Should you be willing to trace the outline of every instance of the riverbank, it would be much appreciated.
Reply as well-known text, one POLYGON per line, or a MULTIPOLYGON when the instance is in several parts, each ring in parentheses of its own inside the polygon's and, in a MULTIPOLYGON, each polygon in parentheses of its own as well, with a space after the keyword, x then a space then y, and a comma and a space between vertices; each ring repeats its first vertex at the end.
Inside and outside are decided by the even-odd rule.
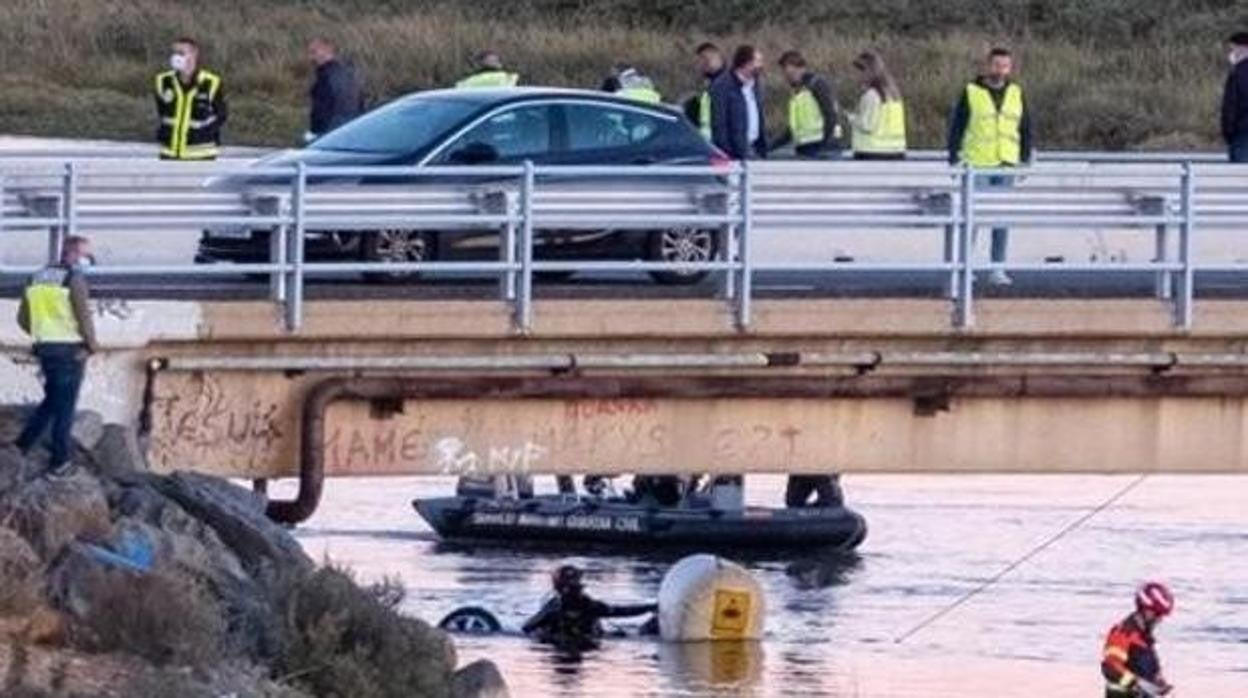
POLYGON ((491 668, 479 665, 456 673, 456 650, 448 635, 398 611, 405 593, 396 578, 359 586, 349 571, 312 560, 288 531, 266 518, 264 498, 223 480, 192 474, 155 475, 146 471, 136 436, 119 425, 104 425, 98 416, 81 412, 75 426, 76 471, 54 479, 43 474, 42 454, 26 460, 10 444, 22 420, 23 409, 0 408, 0 683, 3 696, 67 696, 101 698, 147 696, 270 698, 311 698, 348 695, 358 698, 457 698, 484 694, 454 686, 475 681, 491 668))
MULTIPOLYGON (((622 2, 618 1, 459 4, 440 0, 252 3, 235 0, 192 6, 173 0, 11 0, 0 9, 0 132, 71 137, 148 140, 152 134, 151 75, 163 66, 170 39, 189 32, 203 41, 206 62, 223 73, 233 108, 225 139, 231 144, 293 145, 305 128, 308 68, 303 52, 307 38, 320 34, 334 35, 362 69, 374 104, 407 92, 448 85, 468 70, 471 53, 487 45, 499 49, 527 83, 595 88, 614 61, 631 61, 653 76, 670 102, 700 87, 689 56, 700 41, 712 39, 727 47, 747 41, 760 45, 772 63, 785 48, 802 48, 816 68, 839 79, 844 104, 853 100, 851 59, 864 48, 878 48, 893 64, 908 102, 911 147, 942 147, 949 107, 989 46, 1006 42, 1018 51, 1020 74, 1035 112, 1039 146, 1046 149, 1203 148, 1219 146, 1216 115, 1226 65, 1218 44, 1242 17, 1220 6, 1177 6, 1156 0, 1131 5, 1072 3, 987 3, 982 0, 952 0, 946 3, 757 3, 622 2)), ((778 126, 785 92, 776 68, 769 66, 772 124, 778 126)))

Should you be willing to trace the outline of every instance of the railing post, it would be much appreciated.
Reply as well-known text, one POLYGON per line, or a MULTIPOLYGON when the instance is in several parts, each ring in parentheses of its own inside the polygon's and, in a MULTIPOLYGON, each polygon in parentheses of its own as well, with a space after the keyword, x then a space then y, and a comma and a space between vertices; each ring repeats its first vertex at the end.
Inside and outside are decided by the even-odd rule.
POLYGON ((519 291, 516 309, 516 323, 521 332, 527 334, 532 329, 533 275, 534 220, 535 170, 531 160, 525 160, 521 196, 521 218, 520 255, 521 263, 519 283, 519 291))
MULTIPOLYGON (((7 221, 6 218, 6 208, 5 204, 6 194, 6 180, 4 175, 0 172, 0 253, 3 251, 3 237, 5 233, 7 221)), ((0 276, 3 275, 5 263, 4 257, 0 254, 0 276)))
POLYGON ((285 305, 288 299, 288 275, 286 269, 291 248, 290 223, 290 208, 293 204, 293 191, 294 187, 292 183, 292 194, 289 205, 284 201, 285 197, 279 196, 272 199, 263 198, 258 201, 262 203, 261 216, 277 216, 283 220, 270 237, 269 246, 269 261, 281 267, 269 273, 270 299, 275 303, 285 305))
POLYGON ((752 184, 751 169, 748 161, 743 161, 740 177, 740 216, 738 258, 739 272, 729 268, 727 275, 730 279, 736 272, 740 274, 739 284, 736 289, 737 297, 737 325, 740 330, 747 330, 751 323, 752 267, 753 208, 752 199, 752 184))
POLYGON ((955 310, 955 325, 960 328, 971 328, 974 323, 973 299, 974 285, 973 245, 975 225, 975 216, 976 176, 973 168, 966 166, 961 173, 960 211, 961 215, 961 232, 958 242, 959 251, 958 260, 961 272, 958 281, 960 288, 954 300, 955 310))
POLYGON ((77 163, 71 160, 65 167, 62 196, 61 226, 53 226, 50 230, 48 245, 48 264, 53 265, 59 263, 65 238, 77 235, 78 226, 76 205, 77 201, 78 178, 77 163))
POLYGON ((1195 181, 1192 164, 1189 160, 1183 164, 1181 203, 1182 221, 1180 225, 1179 257, 1182 267, 1179 292, 1176 297, 1176 325, 1185 330, 1190 330, 1193 323, 1193 312, 1195 271, 1192 258, 1193 240, 1196 225, 1194 205, 1195 189, 1195 181))
POLYGON ((302 322, 304 287, 303 265, 305 254, 305 232, 306 164, 301 162, 297 164, 292 200, 293 226, 291 233, 290 278, 288 284, 288 301, 286 305, 286 323, 288 331, 294 332, 300 329, 302 322))
POLYGON ((958 239, 959 224, 955 221, 944 226, 943 254, 942 261, 951 266, 946 284, 945 293, 947 298, 956 300, 959 296, 959 282, 960 274, 957 264, 959 250, 958 239))
POLYGON ((502 261, 509 265, 502 278, 501 289, 504 301, 515 302, 517 291, 517 273, 513 266, 517 259, 517 235, 515 218, 516 204, 510 191, 503 191, 503 209, 507 219, 503 232, 502 246, 502 261))
MULTIPOLYGON (((1168 223, 1161 223, 1155 227, 1155 249, 1154 262, 1165 265, 1168 261, 1168 223)), ((1155 293, 1157 298, 1163 300, 1171 299, 1172 293, 1172 279, 1170 271, 1162 269, 1155 274, 1155 293)), ((1167 204, 1164 210, 1170 210, 1167 204)))

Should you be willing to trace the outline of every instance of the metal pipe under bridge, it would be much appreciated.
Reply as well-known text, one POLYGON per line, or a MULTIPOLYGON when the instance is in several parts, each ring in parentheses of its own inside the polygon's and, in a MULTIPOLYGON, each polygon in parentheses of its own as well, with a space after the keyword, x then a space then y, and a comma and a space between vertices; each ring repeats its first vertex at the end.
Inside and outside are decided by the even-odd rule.
MULTIPOLYGON (((516 209, 507 191, 423 182, 411 196, 463 196, 456 213, 435 221, 403 206, 401 191, 327 185, 317 210, 318 181, 296 171, 289 197, 251 209, 257 198, 169 196, 169 181, 148 178, 122 195, 89 172, 64 167, 56 206, 6 213, 0 231, 45 236, 51 250, 66 233, 108 234, 146 224, 157 241, 170 227, 253 220, 284 230, 287 253, 256 269, 124 266, 124 258, 98 269, 100 332, 110 352, 92 364, 85 403, 141 427, 153 467, 257 479, 300 477, 298 498, 272 504, 277 518, 298 521, 313 512, 327 476, 502 473, 884 472, 1243 473, 1247 471, 1248 293, 1202 294, 1201 279, 1214 279, 1222 291, 1248 280, 1233 237, 1225 259, 1202 258, 1202 236, 1248 228, 1248 183, 1215 166, 1162 163, 1037 170, 1016 191, 978 194, 973 173, 920 162, 873 168, 847 164, 777 166, 732 172, 721 189, 708 192, 701 170, 694 189, 570 185, 557 169, 521 168, 516 209), (300 258, 302 237, 341 224, 354 195, 358 225, 495 225, 500 236, 499 262, 416 262, 403 271, 467 271, 494 278, 496 289, 462 301, 434 295, 418 300, 371 290, 362 298, 302 295, 320 263, 300 258), (541 260, 533 254, 543 229, 602 227, 621 206, 630 207, 630 226, 708 225, 722 235, 718 257, 700 264, 541 260), (1154 255, 1146 261, 984 263, 974 258, 972 240, 980 224, 1060 233, 1113 230, 1138 236, 1154 255), (792 228, 859 239, 899 229, 932 233, 932 260, 753 262, 770 235, 792 228), (556 296, 543 296, 533 275, 559 267, 591 273, 690 268, 713 273, 704 292, 669 295, 624 286, 605 298, 573 288, 556 296), (881 286, 858 293, 760 293, 761 278, 788 270, 835 280, 868 273, 881 286), (997 268, 1038 276, 1063 274, 1082 279, 1060 294, 984 294, 973 276, 997 268), (243 270, 271 274, 270 300, 209 300, 210 280, 243 270), (1144 292, 1106 293, 1096 283, 1110 275, 1143 280, 1144 292), (929 273, 933 288, 899 298, 892 282, 929 273), (109 276, 142 278, 111 297, 109 276), (160 299, 170 282, 184 300, 160 299)), ((30 399, 37 388, 18 335, 6 327, 0 341, 15 358, 1 365, 4 399, 30 399)), ((329 264, 334 274, 378 269, 366 261, 329 264)), ((0 274, 15 282, 27 269, 9 265, 0 274)), ((5 175, 7 196, 21 173, 5 175)))

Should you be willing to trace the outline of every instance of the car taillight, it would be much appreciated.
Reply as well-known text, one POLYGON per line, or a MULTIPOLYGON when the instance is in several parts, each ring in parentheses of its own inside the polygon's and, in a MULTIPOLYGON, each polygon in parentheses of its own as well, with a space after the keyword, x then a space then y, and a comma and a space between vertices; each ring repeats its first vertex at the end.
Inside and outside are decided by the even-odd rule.
POLYGON ((732 169, 734 160, 716 147, 711 155, 709 161, 712 168, 719 170, 727 171, 732 169))

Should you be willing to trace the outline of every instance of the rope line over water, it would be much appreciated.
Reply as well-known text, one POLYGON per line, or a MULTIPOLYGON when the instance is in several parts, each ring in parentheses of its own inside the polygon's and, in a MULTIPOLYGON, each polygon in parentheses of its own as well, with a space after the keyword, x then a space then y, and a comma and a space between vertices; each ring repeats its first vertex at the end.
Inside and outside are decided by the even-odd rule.
POLYGON ((1111 507, 1148 479, 1149 474, 1145 473, 1132 480, 1095 507, 1008 565, 999 572, 894 639, 895 644, 901 644, 996 584, 1005 577, 1045 550, 1080 528, 1104 511, 1111 507))

